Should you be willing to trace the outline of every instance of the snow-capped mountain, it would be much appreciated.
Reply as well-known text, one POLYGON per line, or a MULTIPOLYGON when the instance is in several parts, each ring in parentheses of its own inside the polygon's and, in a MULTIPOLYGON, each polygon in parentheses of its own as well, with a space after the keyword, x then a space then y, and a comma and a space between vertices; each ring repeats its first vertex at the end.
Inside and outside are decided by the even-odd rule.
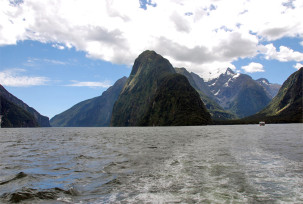
POLYGON ((210 91, 217 102, 221 106, 226 110, 228 110, 234 113, 240 117, 245 117, 253 114, 259 111, 267 105, 271 101, 271 96, 267 92, 265 88, 256 81, 249 76, 245 74, 235 73, 232 69, 228 68, 225 73, 220 75, 219 77, 206 82, 208 86, 210 91))
POLYGON ((273 98, 277 95, 278 92, 281 87, 281 85, 277 84, 273 84, 268 81, 268 80, 264 78, 259 78, 261 79, 256 80, 265 90, 270 97, 273 98))

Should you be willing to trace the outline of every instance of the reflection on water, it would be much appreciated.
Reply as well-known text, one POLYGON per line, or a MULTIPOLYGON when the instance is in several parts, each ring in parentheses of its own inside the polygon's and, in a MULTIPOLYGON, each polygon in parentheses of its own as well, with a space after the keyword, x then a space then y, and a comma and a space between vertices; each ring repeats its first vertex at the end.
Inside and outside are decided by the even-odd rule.
POLYGON ((169 127, 121 128, 45 128, 23 129, 0 129, 0 202, 45 203, 195 203, 303 203, 303 129, 302 124, 288 124, 286 125, 268 125, 261 127, 256 125, 240 126, 169 127))

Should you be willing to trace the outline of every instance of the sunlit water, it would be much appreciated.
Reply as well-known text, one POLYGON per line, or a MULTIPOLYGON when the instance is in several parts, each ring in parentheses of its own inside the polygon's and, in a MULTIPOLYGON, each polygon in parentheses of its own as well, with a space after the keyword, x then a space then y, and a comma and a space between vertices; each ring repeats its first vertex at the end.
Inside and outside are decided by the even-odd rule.
POLYGON ((225 126, 183 127, 106 128, 46 128, 24 129, 0 129, 0 203, 20 202, 25 203, 303 203, 303 124, 284 124, 282 125, 267 125, 263 127, 256 125, 225 126))

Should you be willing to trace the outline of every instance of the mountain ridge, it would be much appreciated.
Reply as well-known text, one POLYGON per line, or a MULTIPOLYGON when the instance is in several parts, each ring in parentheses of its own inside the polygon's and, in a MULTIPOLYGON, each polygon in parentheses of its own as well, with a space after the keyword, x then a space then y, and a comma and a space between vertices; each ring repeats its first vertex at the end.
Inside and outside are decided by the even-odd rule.
POLYGON ((29 106, 21 100, 19 99, 15 96, 9 92, 1 85, 0 86, 0 95, 8 101, 16 105, 26 111, 33 115, 34 117, 37 121, 39 126, 42 127, 50 127, 49 118, 40 114, 40 113, 33 108, 29 106))
POLYGON ((59 127, 104 127, 109 126, 111 117, 112 111, 113 106, 126 82, 127 78, 123 77, 118 80, 113 85, 103 92, 101 96, 96 97, 80 102, 73 106, 69 109, 53 117, 50 121, 52 126, 59 127))
POLYGON ((303 123, 303 79, 302 81, 303 75, 303 67, 297 71, 290 75, 282 85, 278 93, 266 107, 257 113, 251 116, 241 119, 237 120, 225 121, 216 121, 215 124, 255 124, 260 122, 258 121, 264 121, 267 123, 303 123))
POLYGON ((215 100, 215 98, 210 91, 207 85, 202 78, 201 78, 196 74, 192 72, 190 73, 185 69, 187 68, 175 68, 176 72, 181 74, 185 76, 189 81, 192 87, 196 89, 196 90, 199 94, 201 99, 210 113, 211 115, 213 120, 220 120, 235 119, 236 117, 235 115, 230 112, 225 110, 220 106, 218 104, 215 100))

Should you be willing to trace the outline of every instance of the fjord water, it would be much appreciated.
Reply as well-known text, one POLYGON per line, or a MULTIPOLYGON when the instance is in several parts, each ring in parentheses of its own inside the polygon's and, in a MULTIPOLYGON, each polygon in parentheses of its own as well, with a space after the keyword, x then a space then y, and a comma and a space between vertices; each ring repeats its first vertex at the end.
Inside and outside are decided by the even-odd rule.
POLYGON ((0 129, 0 203, 14 202, 31 203, 303 203, 303 124, 280 124, 261 127, 254 125, 222 126, 182 127, 140 127, 118 128, 40 128, 18 129, 0 129))

